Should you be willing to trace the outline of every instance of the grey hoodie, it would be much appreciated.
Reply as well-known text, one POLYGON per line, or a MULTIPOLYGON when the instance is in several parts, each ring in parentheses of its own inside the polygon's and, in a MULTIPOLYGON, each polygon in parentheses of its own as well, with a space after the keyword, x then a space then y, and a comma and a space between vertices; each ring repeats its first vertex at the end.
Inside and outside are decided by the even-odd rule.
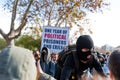
POLYGON ((19 47, 13 46, 9 46, 5 48, 1 51, 0 56, 0 80, 36 80, 37 71, 36 69, 35 62, 34 58, 32 54, 32 50, 31 52, 30 50, 19 47))
POLYGON ((50 70, 50 65, 49 67, 51 59, 50 55, 50 51, 47 47, 43 47, 41 53, 40 62, 42 69, 45 73, 49 74, 50 70), (46 52, 43 52, 44 49, 46 52))

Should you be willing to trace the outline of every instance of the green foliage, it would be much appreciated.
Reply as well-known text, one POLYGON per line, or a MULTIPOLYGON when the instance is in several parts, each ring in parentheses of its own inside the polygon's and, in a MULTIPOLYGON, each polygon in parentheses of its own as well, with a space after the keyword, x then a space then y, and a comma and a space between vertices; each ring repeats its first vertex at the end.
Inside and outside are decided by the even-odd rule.
POLYGON ((21 35, 23 36, 19 36, 21 37, 16 40, 15 41, 15 45, 18 46, 26 48, 32 50, 37 49, 35 48, 39 49, 41 44, 41 39, 36 39, 36 40, 31 37, 32 36, 25 35, 21 35))
POLYGON ((0 38, 0 50, 6 47, 7 45, 6 41, 4 39, 0 38))
POLYGON ((28 35, 35 39, 40 39, 42 34, 42 29, 40 27, 36 27, 32 26, 30 27, 26 27, 23 32, 23 35, 28 35))

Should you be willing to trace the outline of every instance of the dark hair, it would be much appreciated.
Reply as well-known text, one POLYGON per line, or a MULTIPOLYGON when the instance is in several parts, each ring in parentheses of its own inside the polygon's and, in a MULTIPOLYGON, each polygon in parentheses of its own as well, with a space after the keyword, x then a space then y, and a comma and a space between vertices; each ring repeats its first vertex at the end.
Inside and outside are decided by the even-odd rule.
POLYGON ((114 76, 116 80, 120 80, 120 49, 117 49, 113 51, 110 56, 109 61, 109 65, 108 65, 110 70, 114 76))

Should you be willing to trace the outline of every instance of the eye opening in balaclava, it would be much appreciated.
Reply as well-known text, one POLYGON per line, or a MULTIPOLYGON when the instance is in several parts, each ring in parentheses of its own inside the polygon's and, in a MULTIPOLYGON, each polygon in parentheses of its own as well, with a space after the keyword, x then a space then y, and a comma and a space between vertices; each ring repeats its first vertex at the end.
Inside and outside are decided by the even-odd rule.
POLYGON ((81 35, 77 40, 76 44, 76 48, 77 54, 79 59, 87 61, 85 60, 89 60, 87 58, 88 55, 91 55, 92 51, 91 50, 94 46, 94 44, 92 38, 88 35, 81 35), (89 51, 85 52, 80 51, 84 48, 91 49, 89 51))

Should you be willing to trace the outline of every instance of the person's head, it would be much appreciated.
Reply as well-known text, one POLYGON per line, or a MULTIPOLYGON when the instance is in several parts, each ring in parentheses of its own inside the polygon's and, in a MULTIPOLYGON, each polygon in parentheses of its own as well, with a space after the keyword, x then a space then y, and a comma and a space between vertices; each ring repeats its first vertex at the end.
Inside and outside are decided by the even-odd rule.
POLYGON ((51 54, 51 58, 53 61, 57 61, 58 57, 59 56, 55 53, 53 53, 51 54))
POLYGON ((50 57, 51 59, 50 54, 50 49, 46 47, 43 47, 41 51, 41 58, 40 56, 41 60, 49 62, 51 60, 50 57))
POLYGON ((9 46, 7 47, 1 51, 0 56, 0 80, 36 80, 37 72, 35 64, 35 60, 32 54, 32 50, 31 52, 30 50, 19 47, 13 46, 9 46))
POLYGON ((76 48, 77 54, 80 60, 85 61, 89 60, 91 58, 91 54, 93 50, 94 46, 94 44, 92 38, 88 35, 81 35, 77 40, 76 44, 76 48))
POLYGON ((120 48, 115 50, 111 53, 109 60, 109 65, 108 65, 110 72, 110 76, 112 80, 120 80, 120 48))
POLYGON ((46 60, 48 53, 48 48, 47 47, 43 47, 41 53, 41 58, 45 58, 46 60))
POLYGON ((35 59, 36 60, 40 59, 40 53, 37 49, 36 51, 33 51, 33 55, 35 59))
POLYGON ((110 52, 108 52, 110 51, 106 52, 106 56, 109 57, 110 56, 110 52))
POLYGON ((42 52, 47 52, 48 50, 48 48, 47 47, 43 47, 42 50, 42 52))

